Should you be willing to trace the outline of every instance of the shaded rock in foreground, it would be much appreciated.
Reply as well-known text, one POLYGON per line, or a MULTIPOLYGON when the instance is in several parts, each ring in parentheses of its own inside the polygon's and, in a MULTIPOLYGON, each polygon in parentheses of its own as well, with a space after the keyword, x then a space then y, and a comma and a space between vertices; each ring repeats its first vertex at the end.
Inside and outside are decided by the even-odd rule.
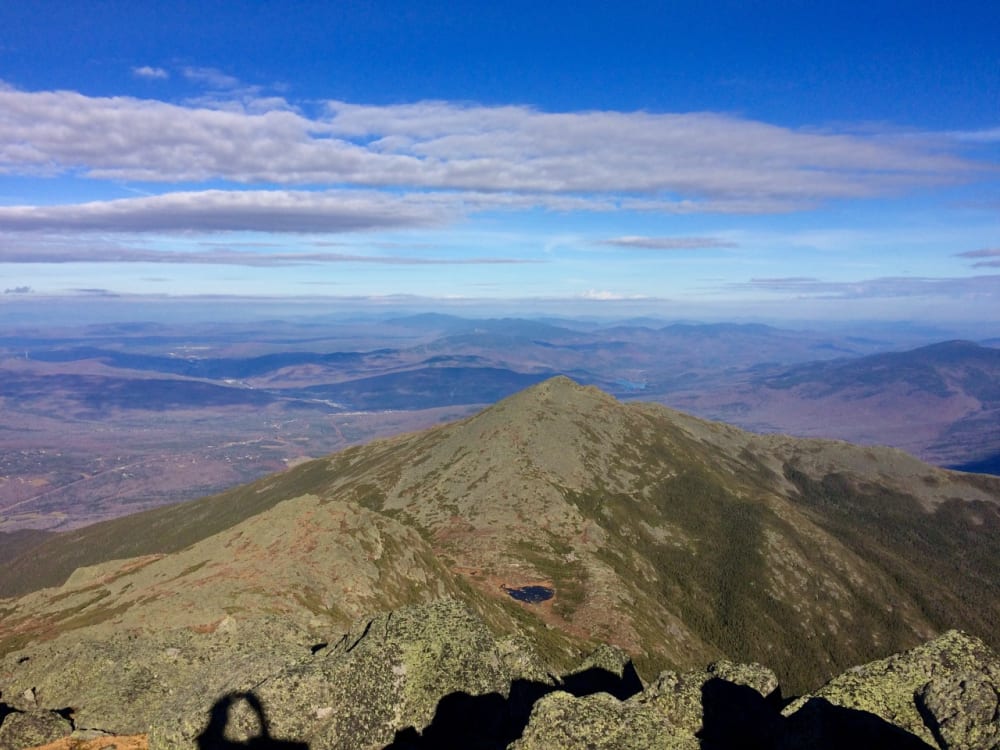
POLYGON ((998 747, 1000 739, 1000 658, 979 639, 958 631, 950 631, 928 643, 903 653, 851 669, 830 681, 813 695, 803 697, 786 708, 784 713, 791 718, 797 734, 807 739, 824 722, 823 711, 816 711, 817 700, 821 700, 830 706, 862 712, 877 717, 918 737, 929 746, 968 750, 998 747))
POLYGON ((486 695, 472 696, 464 692, 453 693, 443 697, 438 704, 433 721, 420 732, 410 726, 396 733, 394 741, 386 750, 503 750, 522 736, 534 707, 538 701, 555 692, 563 693, 576 697, 599 695, 618 702, 642 691, 642 684, 628 655, 616 647, 603 645, 586 657, 574 671, 560 679, 550 677, 547 681, 518 679, 512 682, 506 694, 491 693, 486 695))
MULTIPOLYGON (((644 690, 626 654, 615 647, 601 646, 564 679, 550 676, 527 642, 495 636, 477 614, 455 599, 444 599, 363 619, 335 643, 288 661, 251 681, 246 670, 256 643, 245 633, 245 661, 235 660, 211 688, 193 686, 145 709, 153 718, 148 743, 152 750, 205 748, 205 737, 224 738, 224 747, 250 747, 264 735, 287 747, 340 750, 646 750, 721 750, 735 747, 774 750, 898 748, 905 750, 993 750, 1000 745, 1000 658, 977 639, 953 630, 916 649, 853 669, 784 708, 775 674, 760 665, 718 661, 702 671, 664 672, 644 690)), ((71 724, 43 704, 46 692, 31 693, 33 706, 0 704, 6 712, 0 725, 0 748, 21 748, 67 734, 71 724)))
POLYGON ((768 702, 768 697, 778 695, 776 678, 771 671, 758 665, 740 665, 720 661, 705 670, 682 673, 664 672, 648 688, 623 702, 606 693, 576 699, 564 692, 555 693, 538 702, 522 739, 512 746, 518 750, 598 750, 658 748, 684 750, 714 745, 725 747, 735 738, 742 747, 770 746, 775 737, 775 724, 780 719, 776 706, 768 702))
POLYGON ((511 746, 516 750, 605 750, 620 749, 709 750, 737 747, 776 750, 898 748, 905 750, 961 749, 966 750, 993 750, 1000 746, 1000 658, 976 638, 952 630, 919 648, 853 669, 831 681, 814 695, 799 698, 779 714, 780 694, 772 673, 761 667, 720 662, 704 672, 664 673, 643 692, 625 701, 617 701, 607 694, 578 699, 560 691, 538 701, 522 739, 511 746))
POLYGON ((0 708, 0 750, 20 750, 53 741, 65 736, 73 729, 71 723, 57 712, 44 710, 12 711, 6 714, 4 708, 0 708))

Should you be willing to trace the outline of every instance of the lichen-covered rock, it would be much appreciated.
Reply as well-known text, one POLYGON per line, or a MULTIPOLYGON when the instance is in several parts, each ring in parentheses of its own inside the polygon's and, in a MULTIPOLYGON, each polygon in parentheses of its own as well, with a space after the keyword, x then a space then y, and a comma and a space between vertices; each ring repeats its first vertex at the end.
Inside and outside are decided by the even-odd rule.
POLYGON ((582 661, 573 671, 561 678, 560 685, 564 691, 579 697, 605 692, 620 700, 624 700, 642 691, 643 684, 628 654, 618 647, 606 644, 602 644, 587 656, 582 661))
MULTIPOLYGON (((244 742, 262 733, 261 720, 266 720, 270 737, 331 750, 358 750, 386 747, 402 729, 418 734, 433 723, 438 712, 457 696, 480 697, 493 696, 501 702, 509 693, 512 681, 523 676, 512 673, 508 665, 520 661, 511 657, 509 644, 502 648, 479 618, 462 604, 452 599, 444 599, 425 605, 406 608, 361 621, 337 643, 270 675, 252 690, 253 699, 224 706, 226 738, 244 742)), ((211 729, 212 720, 219 718, 221 695, 200 693, 192 695, 179 714, 161 716, 150 729, 150 748, 195 748, 198 737, 211 729)), ((248 690, 235 685, 233 694, 248 690)))
POLYGON ((652 710, 648 706, 627 701, 623 702, 606 693, 577 698, 563 691, 557 691, 541 699, 536 705, 522 738, 511 746, 511 750, 697 750, 700 746, 698 739, 681 728, 671 725, 665 717, 652 710))
POLYGON ((6 658, 2 684, 8 694, 19 694, 32 688, 35 705, 50 709, 72 706, 77 728, 97 728, 119 734, 145 733, 153 721, 166 714, 178 715, 177 699, 192 693, 216 694, 235 689, 248 689, 285 665, 309 654, 308 637, 278 618, 256 617, 247 619, 230 617, 220 622, 212 632, 198 632, 185 628, 147 632, 117 632, 103 639, 64 637, 51 642, 33 645, 6 658))
POLYGON ((751 688, 765 698, 780 696, 778 677, 769 669, 759 664, 753 663, 738 663, 725 660, 719 660, 709 665, 707 671, 711 677, 723 680, 733 684, 746 686, 751 688))
POLYGON ((933 732, 949 750, 974 750, 1000 748, 1000 677, 995 662, 991 671, 989 664, 984 664, 982 672, 960 672, 953 675, 928 682, 916 695, 917 706, 933 732))
POLYGON ((0 750, 22 750, 51 742, 70 734, 72 728, 71 723, 55 712, 43 710, 22 711, 7 714, 0 725, 0 750))
POLYGON ((824 732, 820 724, 829 724, 846 709, 855 712, 850 718, 857 720, 867 716, 869 724, 879 720, 913 735, 926 746, 972 750, 991 750, 1000 744, 1000 719, 997 696, 1000 691, 1000 658, 980 640, 959 631, 950 631, 935 639, 909 651, 851 669, 830 681, 813 695, 803 697, 789 705, 783 713, 791 719, 796 734, 801 737, 824 732))
POLYGON ((574 673, 584 672, 589 669, 599 669, 604 670, 620 678, 624 677, 626 672, 632 664, 631 657, 623 650, 616 646, 608 644, 601 644, 596 649, 586 656, 574 671, 574 673))
MULTIPOLYGON (((537 702, 521 741, 513 746, 519 750, 613 748, 683 748, 728 747, 733 743, 761 747, 773 745, 778 735, 780 716, 766 698, 777 691, 777 679, 771 671, 759 665, 740 665, 729 662, 717 662, 705 670, 682 673, 664 672, 646 689, 623 701, 605 693, 576 698, 564 692, 554 693, 537 702)), ((600 652, 586 663, 606 663, 614 667, 613 653, 600 652)))
POLYGON ((668 718, 672 724, 693 735, 703 733, 706 718, 711 718, 716 705, 723 706, 725 712, 730 712, 738 704, 744 713, 764 706, 766 698, 777 690, 777 679, 771 670, 756 664, 737 664, 726 661, 719 661, 700 671, 696 670, 684 673, 664 672, 641 694, 633 699, 668 718))

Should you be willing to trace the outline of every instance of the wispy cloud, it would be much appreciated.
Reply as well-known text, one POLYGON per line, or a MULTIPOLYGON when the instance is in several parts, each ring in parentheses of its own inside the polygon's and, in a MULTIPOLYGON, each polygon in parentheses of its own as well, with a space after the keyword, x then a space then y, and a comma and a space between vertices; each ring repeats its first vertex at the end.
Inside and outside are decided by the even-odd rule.
MULTIPOLYGON (((555 212, 613 212, 621 203, 610 198, 526 193, 439 191, 401 192, 370 189, 306 190, 236 190, 188 191, 77 204, 50 205, 0 206, 0 231, 13 232, 207 232, 250 231, 274 233, 340 233, 444 226, 470 214, 488 211, 514 211, 541 208, 555 212)), ((693 209, 682 203, 668 201, 650 202, 637 210, 687 214, 693 209)), ((721 202, 712 205, 718 212, 743 212, 747 207, 730 207, 721 202)))
POLYGON ((147 66, 132 67, 133 76, 150 79, 165 79, 169 78, 169 72, 163 68, 147 66))
POLYGON ((828 299, 858 299, 873 298, 880 299, 909 297, 1000 298, 1000 275, 983 275, 979 276, 952 278, 903 277, 886 277, 854 281, 828 281, 805 277, 769 278, 756 278, 746 282, 728 285, 729 290, 749 290, 781 293, 803 298, 828 299))
POLYGON ((990 144, 1000 142, 1000 126, 994 128, 977 130, 973 131, 961 131, 950 134, 959 140, 969 142, 990 144))
POLYGON ((670 250, 708 249, 731 248, 737 247, 737 243, 719 238, 711 237, 659 237, 637 236, 621 236, 600 241, 598 244, 631 249, 670 250))
POLYGON ((68 290, 70 293, 87 296, 115 298, 121 296, 121 295, 111 290, 103 288, 76 288, 68 290))
POLYGON ((640 300, 646 298, 642 295, 627 295, 606 290, 591 289, 584 292, 579 295, 579 299, 598 301, 640 300))
POLYGON ((210 191, 169 193, 157 196, 55 206, 0 206, 0 231, 103 231, 122 232, 225 231, 238 230, 272 232, 322 233, 441 225, 453 216, 438 200, 409 199, 382 193, 362 191, 307 192, 303 191, 210 191))
POLYGON ((188 66, 181 69, 183 76, 187 79, 210 87, 219 90, 229 90, 240 88, 242 84, 239 79, 212 67, 202 67, 188 66))
MULTIPOLYGON (((243 266, 248 267, 277 267, 347 263, 405 266, 432 265, 504 265, 540 263, 536 260, 502 257, 475 257, 445 258, 425 256, 394 256, 320 252, 258 252, 230 249, 222 247, 203 250, 183 251, 152 250, 119 246, 114 244, 93 244, 77 243, 60 245, 49 243, 41 246, 0 245, 0 263, 19 264, 110 263, 134 263, 243 266)), ((25 293, 31 290, 27 286, 8 289, 4 293, 25 293)))
POLYGON ((996 268, 1000 267, 1000 248, 985 248, 981 249, 956 253, 956 257, 960 257, 970 259, 983 259, 972 264, 972 268, 996 268))

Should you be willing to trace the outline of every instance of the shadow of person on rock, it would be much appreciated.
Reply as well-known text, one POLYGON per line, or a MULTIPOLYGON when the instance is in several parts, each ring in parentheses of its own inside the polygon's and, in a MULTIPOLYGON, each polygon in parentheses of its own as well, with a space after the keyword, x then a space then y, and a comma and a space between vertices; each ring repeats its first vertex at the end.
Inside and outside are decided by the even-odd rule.
POLYGON ((497 693, 473 696, 460 690, 445 696, 439 701, 432 722, 419 732, 412 726, 396 732, 394 741, 383 750, 502 750, 521 737, 536 702, 550 693, 561 690, 580 698, 603 691, 623 700, 641 691, 643 685, 630 662, 621 677, 603 668, 592 668, 564 677, 557 685, 527 680, 513 680, 507 698, 497 693))
POLYGON ((252 692, 236 692, 227 694, 216 701, 211 710, 208 725, 197 738, 197 745, 200 750, 310 750, 307 743, 272 738, 264 707, 258 697, 252 692), (244 741, 235 741, 226 737, 226 730, 230 720, 230 712, 235 704, 244 701, 257 715, 259 727, 259 734, 244 741))

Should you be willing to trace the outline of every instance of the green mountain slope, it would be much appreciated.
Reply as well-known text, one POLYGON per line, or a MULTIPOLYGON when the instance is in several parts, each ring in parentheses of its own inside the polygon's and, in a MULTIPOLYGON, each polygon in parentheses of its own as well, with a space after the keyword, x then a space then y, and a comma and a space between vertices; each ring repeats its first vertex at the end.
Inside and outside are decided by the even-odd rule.
POLYGON ((451 594, 470 605, 496 632, 529 639, 554 672, 563 671, 596 642, 605 640, 628 651, 646 676, 665 668, 691 668, 721 657, 767 663, 793 693, 813 687, 849 666, 911 647, 948 628, 961 627, 1000 648, 1000 480, 939 470, 893 450, 747 433, 649 404, 622 404, 600 391, 555 377, 461 422, 344 451, 220 495, 109 522, 50 538, 2 568, 4 600, 0 600, 0 654, 133 633, 259 632, 261 620, 293 651, 321 641, 362 615, 451 594), (536 603, 517 602, 508 593, 531 585, 552 591, 552 598, 536 603))

